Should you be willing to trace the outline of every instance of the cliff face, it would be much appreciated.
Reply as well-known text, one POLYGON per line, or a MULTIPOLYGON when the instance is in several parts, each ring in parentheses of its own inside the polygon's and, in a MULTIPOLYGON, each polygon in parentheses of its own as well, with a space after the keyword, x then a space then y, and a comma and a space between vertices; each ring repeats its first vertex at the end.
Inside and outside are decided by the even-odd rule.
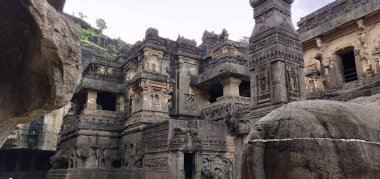
POLYGON ((350 102, 320 101, 308 101, 292 103, 272 112, 253 126, 245 142, 244 153, 244 160, 242 169, 243 177, 247 179, 268 178, 357 178, 367 178, 374 179, 380 177, 380 127, 380 117, 377 115, 380 110, 380 95, 370 97, 357 99, 350 102))
POLYGON ((13 0, 2 0, 0 4, 0 23, 2 27, 0 31, 0 104, 0 130, 3 132, 0 135, 0 145, 3 143, 5 138, 17 124, 31 121, 51 111, 62 107, 68 103, 72 96, 73 90, 79 79, 79 63, 81 58, 80 39, 79 33, 72 22, 62 15, 61 11, 65 0, 35 0, 31 1, 13 0), (50 2, 54 7, 49 4, 50 2))

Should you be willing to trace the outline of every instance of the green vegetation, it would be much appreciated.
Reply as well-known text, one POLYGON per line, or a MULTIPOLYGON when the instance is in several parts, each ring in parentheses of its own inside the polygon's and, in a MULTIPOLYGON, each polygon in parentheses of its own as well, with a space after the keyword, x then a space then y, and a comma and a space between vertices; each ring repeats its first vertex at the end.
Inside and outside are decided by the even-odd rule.
POLYGON ((95 31, 94 29, 86 29, 82 28, 80 24, 76 24, 76 25, 80 31, 80 36, 81 34, 80 41, 86 46, 91 46, 99 50, 105 52, 109 50, 107 49, 102 47, 95 43, 90 41, 89 38, 92 37, 96 37, 100 35, 100 34, 95 31))
POLYGON ((240 42, 245 44, 249 44, 249 37, 245 36, 244 37, 238 40, 240 42))
POLYGON ((96 24, 100 31, 103 32, 106 28, 107 30, 107 25, 104 19, 99 18, 96 20, 96 24))

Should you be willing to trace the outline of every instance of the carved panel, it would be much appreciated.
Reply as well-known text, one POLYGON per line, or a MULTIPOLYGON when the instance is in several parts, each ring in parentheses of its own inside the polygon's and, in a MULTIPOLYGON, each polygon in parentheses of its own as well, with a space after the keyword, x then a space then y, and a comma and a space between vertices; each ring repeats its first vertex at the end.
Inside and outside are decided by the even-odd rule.
POLYGON ((262 104, 270 101, 271 96, 270 85, 270 74, 267 68, 262 68, 258 71, 257 75, 256 80, 257 78, 257 102, 258 104, 262 104))
POLYGON ((202 167, 201 172, 202 178, 209 178, 228 179, 232 179, 233 175, 233 164, 232 160, 226 157, 222 156, 214 156, 210 155, 208 156, 204 156, 202 162, 202 167))
POLYGON ((170 123, 166 122, 165 123, 145 128, 143 133, 144 149, 144 153, 153 153, 157 152, 166 151, 168 150, 169 143, 168 139, 169 131, 169 124, 170 123))
POLYGON ((369 0, 349 0, 351 1, 346 0, 348 1, 338 1, 330 8, 324 8, 318 11, 317 11, 311 15, 306 17, 306 20, 303 20, 298 24, 299 28, 298 32, 301 33, 301 34, 313 29, 322 24, 324 24, 333 20, 337 17, 339 17, 348 16, 345 14, 349 13, 355 9, 356 9, 369 3, 369 0))
POLYGON ((144 169, 147 171, 169 171, 169 161, 168 157, 163 157, 161 158, 153 158, 145 159, 144 162, 144 169))

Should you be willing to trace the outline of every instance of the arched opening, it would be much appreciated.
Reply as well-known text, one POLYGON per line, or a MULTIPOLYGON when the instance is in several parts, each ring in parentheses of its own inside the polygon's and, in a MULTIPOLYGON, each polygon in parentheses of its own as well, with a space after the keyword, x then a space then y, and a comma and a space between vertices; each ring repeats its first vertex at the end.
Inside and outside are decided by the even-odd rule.
POLYGON ((211 87, 209 90, 209 102, 212 103, 216 102, 218 100, 216 99, 223 96, 223 86, 219 83, 216 84, 212 86, 211 87))
POLYGON ((108 92, 98 92, 97 95, 96 102, 98 106, 96 107, 101 110, 112 111, 116 111, 116 95, 113 94, 108 92))

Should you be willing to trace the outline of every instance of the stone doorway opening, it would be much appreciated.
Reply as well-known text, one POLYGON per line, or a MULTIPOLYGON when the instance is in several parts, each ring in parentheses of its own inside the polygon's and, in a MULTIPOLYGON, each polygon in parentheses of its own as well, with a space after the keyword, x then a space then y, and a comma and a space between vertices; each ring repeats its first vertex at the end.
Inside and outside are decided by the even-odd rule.
POLYGON ((109 111, 116 111, 116 96, 114 94, 106 92, 98 92, 96 102, 98 106, 97 105, 97 109, 109 111))
POLYGON ((355 55, 353 46, 340 51, 338 54, 338 62, 340 65, 340 70, 342 74, 344 82, 350 82, 358 80, 358 74, 357 69, 355 55))
POLYGON ((209 102, 212 103, 217 102, 217 98, 224 96, 223 95, 223 86, 219 83, 216 84, 212 86, 211 87, 209 90, 209 102))
POLYGON ((193 176, 195 176, 195 161, 194 154, 192 153, 184 153, 184 167, 185 179, 193 179, 193 176))
POLYGON ((245 97, 251 97, 251 86, 249 81, 242 81, 242 82, 239 86, 239 92, 240 96, 245 97))

